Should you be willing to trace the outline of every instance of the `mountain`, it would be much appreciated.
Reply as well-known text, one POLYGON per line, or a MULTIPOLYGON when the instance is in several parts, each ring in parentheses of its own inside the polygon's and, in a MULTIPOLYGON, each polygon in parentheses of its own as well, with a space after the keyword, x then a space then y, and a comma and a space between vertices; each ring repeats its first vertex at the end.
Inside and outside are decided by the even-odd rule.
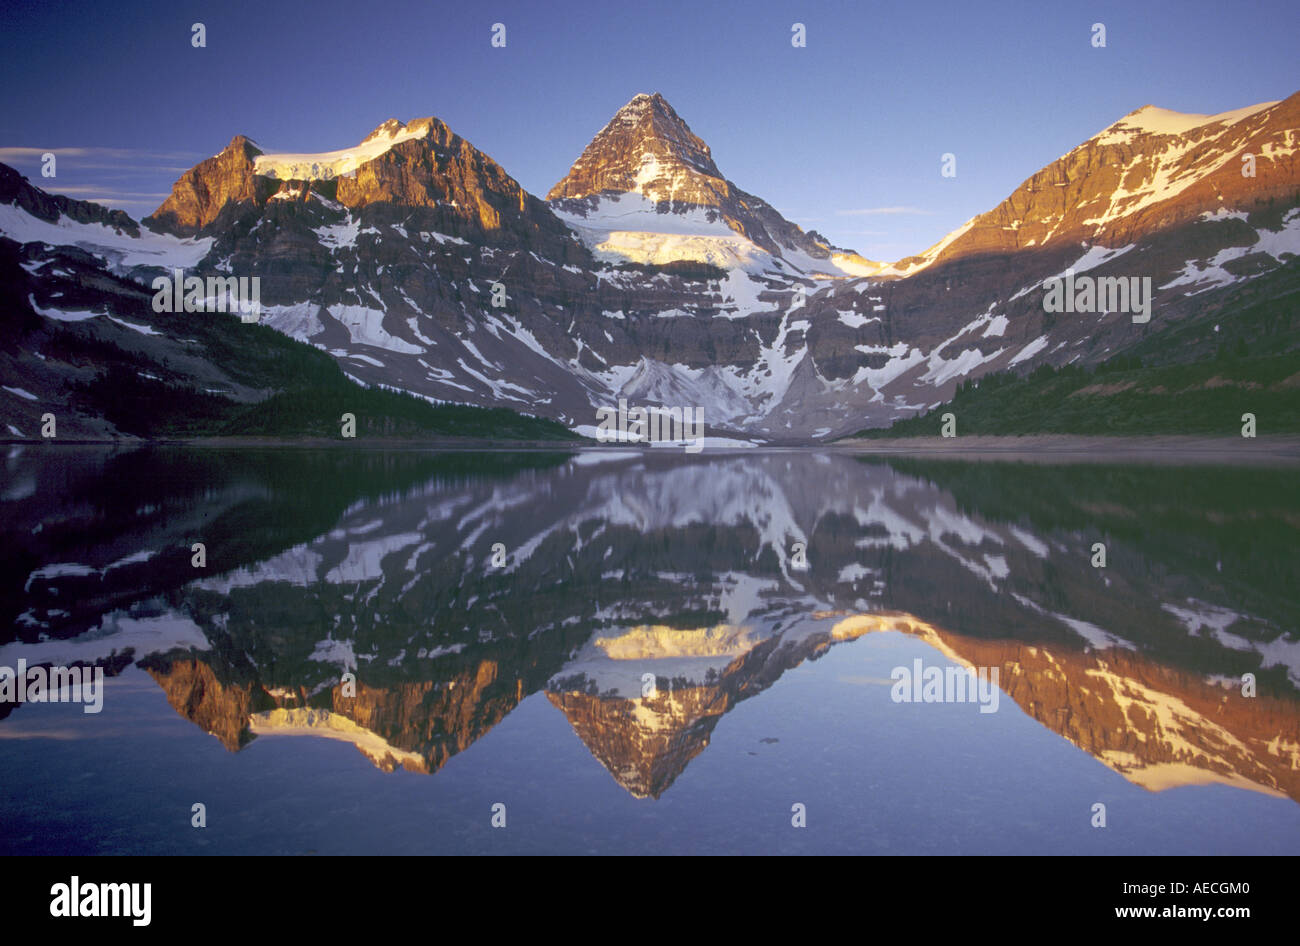
POLYGON ((212 224, 227 205, 262 204, 276 190, 271 182, 254 175, 255 160, 262 152, 250 140, 238 134, 223 151, 186 172, 175 184, 171 194, 151 217, 147 217, 144 222, 156 231, 181 236, 192 236, 212 224))
POLYGON ((193 168, 177 181, 169 198, 144 222, 153 229, 182 236, 213 235, 230 237, 241 219, 268 215, 279 207, 274 202, 356 211, 369 207, 401 207, 401 218, 414 232, 437 231, 496 245, 525 245, 563 260, 584 261, 586 256, 569 248, 570 236, 538 200, 525 192, 498 164, 431 117, 404 124, 394 119, 384 122, 354 148, 319 154, 267 154, 243 135, 237 135, 223 151, 193 168))
POLYGON ((924 254, 897 262, 889 271, 906 275, 896 288, 938 286, 944 273, 960 277, 966 294, 995 298, 992 309, 948 343, 947 351, 967 360, 960 395, 892 425, 890 435, 936 434, 944 411, 959 415, 964 433, 1234 433, 1245 411, 1256 413, 1270 433, 1297 431, 1295 396, 1300 370, 1300 326, 1293 314, 1300 295, 1300 97, 1299 93, 1281 102, 1268 102, 1216 115, 1183 114, 1148 106, 1137 109, 1026 180, 1000 206, 975 218, 924 254), (1043 312, 1043 292, 1025 277, 1058 278, 1069 268, 1077 275, 1150 277, 1154 293, 1151 323, 1137 326, 1121 314, 1068 318, 1043 312), (1022 285, 1011 293, 1003 275, 1013 271, 1022 285), (1064 375, 1034 370, 1042 365, 1065 370, 1064 375))
POLYGON ((55 415, 57 439, 147 438, 234 435, 340 437, 342 414, 353 413, 358 436, 433 437, 542 440, 574 439, 565 429, 552 422, 498 409, 427 403, 408 394, 358 385, 328 354, 267 327, 243 322, 234 312, 155 313, 151 280, 176 268, 191 271, 210 255, 216 240, 155 233, 116 211, 43 193, 7 166, 0 165, 0 421, 13 438, 40 439, 46 413, 55 415))
MULTIPOLYGON (((880 322, 853 347, 877 360, 852 372, 852 361, 826 368, 831 379, 848 378, 850 387, 881 378, 880 395, 916 407, 889 415, 869 409, 859 427, 882 427, 899 417, 939 410, 961 384, 997 372, 1026 375, 1040 366, 1092 368, 1139 351, 1148 364, 1208 363, 1227 340, 1243 339, 1251 350, 1282 354, 1300 351, 1300 327, 1294 319, 1300 239, 1300 166, 1294 153, 1300 133, 1300 92, 1279 103, 1267 103, 1216 116, 1184 115, 1146 107, 1130 114, 1025 181, 1000 207, 973 219, 920 256, 898 261, 873 278, 827 289, 824 305, 846 309, 860 292, 879 294, 880 322), (1047 281, 1068 276, 1149 280, 1148 321, 1100 305, 1091 313, 1050 312, 1045 305, 1047 281), (1255 155, 1255 177, 1242 177, 1243 156, 1255 155)), ((1196 390, 1214 377, 1194 372, 1196 390)), ((1218 425, 1220 433, 1237 433, 1237 426, 1218 425)))
POLYGON ((882 268, 851 251, 830 246, 815 233, 809 234, 787 220, 765 202, 724 179, 713 160, 709 146, 692 132, 661 94, 639 94, 621 108, 589 144, 567 174, 546 195, 551 207, 583 237, 596 253, 610 259, 646 263, 691 260, 729 267, 738 265, 756 270, 773 269, 779 274, 869 275, 882 268))
POLYGON ((1115 249, 1134 245, 1152 233, 1192 223, 1207 215, 1216 219, 1239 219, 1277 201, 1294 205, 1300 183, 1300 92, 1283 102, 1267 102, 1215 115, 1182 114, 1148 105, 1133 111, 1026 180, 996 208, 978 216, 925 253, 899 261, 893 268, 904 274, 932 265, 978 254, 1003 253, 1051 245, 1096 245, 1115 249), (1255 156, 1254 176, 1243 175, 1244 155, 1255 156))
MULTIPOLYGON (((258 277, 262 324, 331 356, 346 377, 374 389, 396 388, 428 401, 496 407, 547 418, 577 432, 594 434, 599 409, 618 405, 701 408, 712 442, 809 443, 878 427, 939 407, 964 385, 990 373, 1027 374, 1041 366, 1091 368, 1139 349, 1170 363, 1205 362, 1229 339, 1280 354, 1300 349, 1294 309, 1300 234, 1300 95, 1211 117, 1140 108, 1027 179, 1012 195, 923 254, 886 265, 868 263, 802 229, 722 176, 709 149, 661 96, 637 95, 601 130, 545 201, 530 194, 496 162, 434 118, 385 122, 352 148, 309 154, 267 153, 243 135, 183 175, 158 210, 139 225, 124 214, 46 194, 9 170, 0 176, 0 278, 8 319, 30 331, 77 331, 128 351, 163 345, 173 381, 249 402, 285 382, 212 370, 190 352, 194 316, 155 315, 148 306, 151 280, 176 268, 204 278, 258 277), (1149 279, 1148 320, 1120 311, 1048 312, 1045 282, 1071 272, 1076 276, 1149 279), (1254 155, 1254 178, 1241 175, 1246 153, 1254 155)), ((67 406, 61 383, 86 383, 103 351, 51 376, 50 353, 12 335, 0 373, 0 421, 28 436, 40 405, 67 406)), ((84 432, 110 433, 102 406, 87 402, 84 432)))

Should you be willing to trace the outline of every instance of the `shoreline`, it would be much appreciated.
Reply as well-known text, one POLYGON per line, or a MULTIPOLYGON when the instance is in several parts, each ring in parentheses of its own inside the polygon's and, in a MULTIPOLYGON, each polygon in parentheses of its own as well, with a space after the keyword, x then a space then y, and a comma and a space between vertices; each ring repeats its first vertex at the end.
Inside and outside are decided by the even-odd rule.
POLYGON ((58 438, 53 440, 8 438, 0 439, 0 447, 101 447, 131 449, 154 447, 182 447, 198 449, 287 448, 291 449, 372 448, 404 449, 529 450, 572 450, 587 446, 583 441, 506 441, 471 439, 369 439, 250 437, 206 437, 183 439, 111 438, 93 439, 58 438))
MULTIPOLYGON (((956 459, 994 459, 1036 462, 1104 462, 1113 461, 1173 464, 1190 461, 1223 464, 1300 463, 1300 434, 1270 435, 1261 437, 1173 435, 1143 436, 1112 436, 1049 434, 1033 434, 1017 436, 970 435, 953 438, 929 437, 882 439, 849 439, 827 442, 757 444, 743 448, 713 447, 691 457, 722 453, 749 454, 764 452, 834 452, 864 456, 901 456, 956 459)), ((155 440, 139 438, 63 439, 0 438, 0 447, 75 447, 134 449, 153 447, 181 447, 195 449, 359 449, 490 451, 640 451, 656 456, 675 452, 637 444, 603 444, 593 440, 509 441, 462 438, 368 439, 249 437, 205 437, 155 440)))
POLYGON ((844 439, 834 445, 841 450, 864 456, 919 456, 947 458, 990 458, 1041 461, 1106 462, 1115 460, 1170 464, 1191 461, 1212 461, 1218 463, 1300 463, 1300 435, 1290 434, 1243 438, 1239 436, 1199 436, 1195 435, 1113 436, 1050 434, 1032 434, 1019 436, 989 436, 971 435, 952 438, 930 437, 886 439, 844 439))

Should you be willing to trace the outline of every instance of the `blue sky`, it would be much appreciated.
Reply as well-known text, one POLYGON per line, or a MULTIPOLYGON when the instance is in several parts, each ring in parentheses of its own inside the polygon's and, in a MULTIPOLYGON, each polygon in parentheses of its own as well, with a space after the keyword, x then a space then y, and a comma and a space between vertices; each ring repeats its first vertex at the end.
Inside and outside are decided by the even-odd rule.
POLYGON ((542 197, 614 112, 637 92, 661 92, 712 150, 719 168, 733 183, 769 201, 793 221, 874 258, 895 259, 923 249, 972 216, 996 205, 1026 177, 1131 110, 1148 103, 1180 111, 1212 113, 1288 96, 1300 89, 1294 44, 1300 13, 1296 3, 1087 3, 649 2, 318 2, 293 4, 216 0, 194 3, 4 2, 0 38, 0 158, 55 192, 108 202, 141 217, 156 207, 181 171, 223 148, 235 133, 247 134, 267 150, 320 151, 352 146, 386 118, 439 117, 542 197), (37 154, 50 149, 60 154, 56 181, 40 180, 37 154), (940 157, 947 151, 957 155, 957 178, 940 177, 940 157), (207 49, 189 44, 194 21, 207 25, 207 49), (806 24, 807 48, 791 47, 791 23, 806 24), (506 48, 489 45, 493 22, 507 24, 506 48), (1107 48, 1091 47, 1091 24, 1105 23, 1107 48))

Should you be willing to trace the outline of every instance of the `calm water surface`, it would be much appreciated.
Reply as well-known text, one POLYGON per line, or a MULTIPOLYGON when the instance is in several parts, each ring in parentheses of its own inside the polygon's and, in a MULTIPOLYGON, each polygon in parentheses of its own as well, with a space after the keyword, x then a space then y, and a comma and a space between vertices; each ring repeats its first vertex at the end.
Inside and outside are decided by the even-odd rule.
POLYGON ((1300 500, 1296 469, 1196 468, 865 459, 842 453, 428 453, 412 451, 105 451, 13 448, 0 467, 0 666, 101 666, 107 674, 101 713, 70 703, 0 704, 0 853, 1081 853, 1300 853, 1300 500), (966 691, 967 667, 997 686, 966 691), (191 827, 193 804, 206 806, 206 828, 191 827), (205 545, 206 567, 193 566, 193 543, 205 545), (1242 674, 1254 674, 1256 696, 1242 695, 1242 674))

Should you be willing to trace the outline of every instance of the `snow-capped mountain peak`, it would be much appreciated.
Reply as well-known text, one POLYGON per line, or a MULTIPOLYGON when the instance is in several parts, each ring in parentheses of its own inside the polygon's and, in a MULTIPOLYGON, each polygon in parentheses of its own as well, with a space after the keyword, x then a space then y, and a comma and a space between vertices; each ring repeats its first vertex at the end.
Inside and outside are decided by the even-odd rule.
MULTIPOLYGON (((1208 304, 1233 306, 1238 284, 1281 278, 1300 248, 1300 208, 1295 205, 1300 92, 1286 100, 1208 116, 1142 107, 1034 174, 1000 205, 974 218, 923 254, 886 267, 851 258, 722 177, 707 146, 658 94, 638 96, 617 112, 557 188, 584 195, 541 201, 437 118, 384 122, 353 149, 297 155, 266 152, 243 135, 181 176, 158 211, 141 222, 90 203, 51 195, 0 165, 0 249, 10 253, 0 279, 22 324, 54 332, 82 331, 152 347, 158 359, 190 358, 187 321, 155 314, 147 294, 155 276, 183 268, 200 277, 258 277, 262 323, 329 352, 352 378, 436 400, 509 407, 593 432, 596 412, 617 402, 705 409, 710 436, 787 442, 833 437, 938 406, 961 383, 989 372, 1106 360, 1145 336, 1129 312, 1098 312, 1096 318, 1052 319, 1043 302, 1044 281, 1067 273, 1149 280, 1156 327, 1201 317, 1208 304), (1254 156, 1256 177, 1243 174, 1245 155, 1254 156)), ((0 379, 0 424, 26 433, 39 421, 39 405, 83 369, 32 353, 0 379)), ((208 385, 230 384, 213 370, 208 385)))
POLYGON ((618 111, 590 143, 565 177, 552 188, 546 199, 583 198, 608 192, 636 193, 654 201, 668 201, 718 207, 729 198, 729 187, 714 163, 709 146, 696 136, 659 93, 652 95, 639 94, 618 111))
POLYGON ((1148 104, 1129 113, 1103 131, 1102 135, 1137 131, 1160 135, 1183 135, 1204 126, 1215 125, 1232 125, 1280 103, 1271 101, 1213 115, 1209 115, 1177 112, 1148 104))
POLYGON ((566 175, 547 194, 552 207, 599 256, 616 262, 657 263, 689 261, 758 273, 783 271, 775 259, 794 266, 785 275, 836 277, 870 275, 880 266, 828 243, 787 220, 767 202, 736 187, 716 166, 709 146, 695 134, 661 94, 634 96, 594 137, 566 175))
POLYGON ((1300 140, 1300 95, 1277 102, 1266 102, 1216 114, 1180 113, 1148 104, 1132 111, 1028 178, 1002 204, 976 217, 923 254, 895 262, 884 274, 913 275, 932 265, 966 257, 1088 244, 1114 248, 1131 245, 1147 233, 1186 224, 1218 211, 1249 213, 1270 200, 1289 200, 1294 193, 1294 162, 1300 140), (1242 173, 1246 155, 1259 168, 1242 173))

